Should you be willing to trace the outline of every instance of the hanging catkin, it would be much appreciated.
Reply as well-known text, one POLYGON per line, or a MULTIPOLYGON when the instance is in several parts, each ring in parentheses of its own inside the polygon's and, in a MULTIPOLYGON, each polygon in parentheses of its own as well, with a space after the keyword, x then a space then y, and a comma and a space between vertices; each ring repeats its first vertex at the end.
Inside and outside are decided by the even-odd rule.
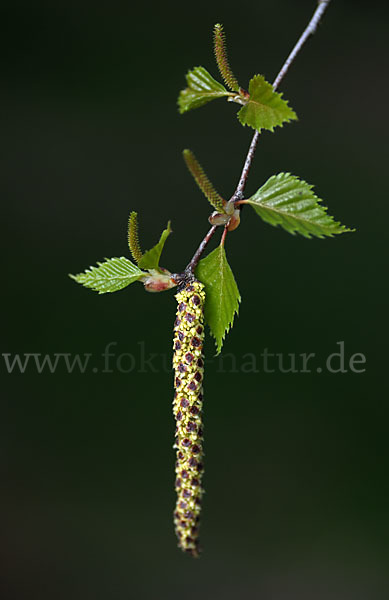
POLYGON ((175 295, 178 304, 174 332, 174 351, 173 360, 175 395, 173 403, 173 410, 176 421, 176 436, 175 440, 176 456, 176 483, 177 501, 174 516, 175 529, 179 547, 197 557, 199 553, 198 536, 202 492, 201 481, 203 469, 203 449, 202 406, 203 400, 202 385, 204 369, 203 350, 204 328, 204 304, 205 298, 204 285, 195 279, 175 295))

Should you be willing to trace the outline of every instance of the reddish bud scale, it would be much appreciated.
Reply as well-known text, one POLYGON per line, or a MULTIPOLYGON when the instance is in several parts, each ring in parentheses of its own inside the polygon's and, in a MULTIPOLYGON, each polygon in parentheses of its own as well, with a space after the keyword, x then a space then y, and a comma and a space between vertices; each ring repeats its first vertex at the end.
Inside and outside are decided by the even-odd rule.
POLYGON ((174 447, 176 448, 176 483, 177 501, 174 516, 175 529, 179 547, 194 556, 199 555, 198 537, 202 492, 201 482, 203 467, 202 461, 203 455, 202 400, 202 385, 204 370, 203 348, 204 332, 204 308, 205 294, 203 284, 195 280, 175 295, 178 304, 176 320, 174 325, 173 360, 175 395, 173 403, 173 410, 176 422, 176 439, 174 447))

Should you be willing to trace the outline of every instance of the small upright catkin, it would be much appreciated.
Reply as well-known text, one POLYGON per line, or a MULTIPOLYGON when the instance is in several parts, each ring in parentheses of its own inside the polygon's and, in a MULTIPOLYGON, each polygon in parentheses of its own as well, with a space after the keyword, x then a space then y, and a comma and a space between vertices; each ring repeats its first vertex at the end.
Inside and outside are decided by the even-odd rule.
POLYGON ((239 92, 240 87, 237 80, 230 67, 227 54, 225 35, 222 24, 216 24, 214 27, 214 50, 215 56, 219 70, 226 85, 233 91, 239 92))
POLYGON ((176 456, 176 483, 177 501, 174 516, 175 529, 179 547, 193 556, 199 556, 198 533, 203 490, 201 484, 203 469, 203 448, 202 407, 203 401, 202 384, 204 369, 203 351, 204 329, 204 306, 205 298, 204 285, 195 280, 187 284, 175 295, 178 304, 174 332, 174 350, 173 361, 175 394, 173 404, 173 410, 176 422, 176 436, 175 440, 176 456))
POLYGON ((132 256, 136 263, 138 263, 142 257, 142 253, 139 242, 138 233, 138 217, 136 212, 132 211, 130 214, 128 224, 128 243, 132 256))
POLYGON ((190 149, 185 149, 183 152, 183 156, 188 169, 195 180, 200 189, 204 194, 210 203, 218 213, 225 213, 225 201, 216 190, 193 153, 190 149))

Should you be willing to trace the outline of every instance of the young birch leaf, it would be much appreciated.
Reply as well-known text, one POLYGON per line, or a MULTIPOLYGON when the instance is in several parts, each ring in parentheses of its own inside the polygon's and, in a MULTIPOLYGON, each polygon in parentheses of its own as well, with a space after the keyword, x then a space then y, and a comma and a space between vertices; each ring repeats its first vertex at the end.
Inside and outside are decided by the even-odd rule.
POLYGON ((272 177, 251 197, 245 203, 250 204, 261 218, 266 222, 274 226, 279 225, 291 234, 299 233, 307 238, 314 236, 321 238, 345 232, 353 231, 340 224, 327 214, 327 208, 320 204, 321 200, 313 193, 311 185, 288 173, 280 173, 272 177))
POLYGON ((282 94, 274 91, 272 85, 261 75, 256 75, 251 80, 249 84, 249 101, 238 111, 238 117, 242 125, 248 125, 259 132, 263 129, 274 131, 274 126, 282 126, 283 123, 297 118, 295 112, 291 109, 286 101, 282 99, 282 94))
POLYGON ((241 299, 237 285, 230 267, 227 261, 224 246, 219 246, 205 258, 200 261, 196 270, 196 276, 205 286, 206 299, 205 304, 205 319, 210 328, 211 332, 215 339, 217 351, 218 355, 221 350, 225 336, 232 327, 235 314, 238 314, 239 306, 241 299))
POLYGON ((106 259, 106 262, 101 263, 97 263, 97 267, 91 267, 84 272, 76 275, 68 275, 73 279, 84 286, 98 292, 100 294, 117 291, 124 288, 130 284, 138 280, 146 274, 125 257, 116 258, 106 259))
POLYGON ((169 220, 166 229, 162 233, 159 242, 151 249, 145 252, 142 256, 138 262, 139 267, 146 269, 158 269, 160 257, 164 246, 167 239, 172 230, 171 229, 171 225, 169 220))
POLYGON ((217 98, 225 96, 233 96, 223 85, 216 81, 203 67, 199 66, 188 72, 186 76, 188 87, 181 91, 178 99, 179 111, 181 114, 189 110, 197 108, 217 98))

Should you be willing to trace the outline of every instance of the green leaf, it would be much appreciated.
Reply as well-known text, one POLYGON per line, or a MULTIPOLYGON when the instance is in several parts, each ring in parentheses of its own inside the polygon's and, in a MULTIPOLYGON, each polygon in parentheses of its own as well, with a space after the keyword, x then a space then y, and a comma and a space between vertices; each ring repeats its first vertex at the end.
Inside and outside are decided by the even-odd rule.
POLYGON ((73 279, 84 286, 98 292, 100 294, 117 291, 124 288, 130 284, 138 280, 145 275, 140 269, 125 257, 106 259, 106 262, 101 263, 97 263, 97 267, 91 267, 84 272, 77 275, 68 275, 73 279))
POLYGON ((169 220, 166 229, 162 233, 159 242, 151 249, 145 252, 142 256, 138 262, 139 267, 146 269, 158 269, 160 257, 164 246, 167 239, 172 230, 171 229, 171 225, 169 220))
POLYGON ((320 204, 321 200, 313 193, 312 186, 288 173, 281 173, 271 177, 253 196, 244 202, 251 205, 260 217, 266 222, 274 226, 279 225, 291 234, 298 233, 308 238, 315 236, 321 238, 345 232, 352 231, 334 220, 327 212, 327 208, 320 204))
POLYGON ((196 272, 196 276, 205 286, 206 299, 205 304, 205 319, 210 328, 211 332, 215 339, 218 354, 220 353, 225 336, 232 327, 235 313, 238 314, 239 307, 239 303, 241 299, 237 285, 230 267, 227 261, 224 246, 220 245, 205 258, 199 262, 196 272))
POLYGON ((242 125, 248 125, 259 132, 263 129, 274 131, 274 126, 282 126, 283 122, 288 122, 293 119, 297 119, 295 112, 291 109, 286 101, 282 99, 282 94, 274 91, 272 85, 261 75, 256 75, 251 80, 249 84, 249 101, 238 111, 238 117, 242 125))
POLYGON ((203 67, 199 66, 188 72, 186 76, 188 87, 181 91, 178 99, 179 111, 181 114, 189 110, 197 108, 217 98, 225 96, 234 96, 225 87, 214 79, 203 67))

